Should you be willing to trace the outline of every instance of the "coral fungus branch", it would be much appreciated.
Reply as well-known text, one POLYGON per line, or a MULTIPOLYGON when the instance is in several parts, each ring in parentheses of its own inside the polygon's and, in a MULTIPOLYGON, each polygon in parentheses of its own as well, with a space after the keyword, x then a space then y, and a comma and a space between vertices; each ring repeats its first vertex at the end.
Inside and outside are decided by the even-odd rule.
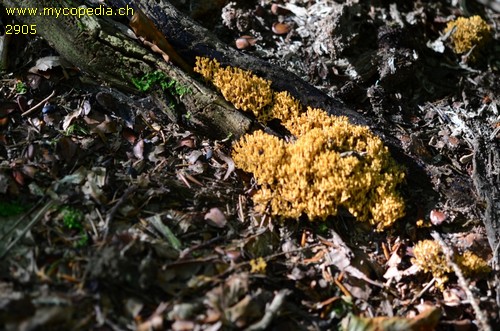
POLYGON ((221 68, 217 61, 198 57, 195 70, 219 89, 225 98, 239 109, 252 111, 258 120, 264 122, 277 118, 287 130, 297 138, 294 142, 287 143, 283 140, 260 131, 242 137, 234 146, 232 157, 237 167, 253 174, 261 188, 252 198, 258 210, 262 212, 270 204, 272 214, 286 218, 298 218, 304 213, 311 219, 324 219, 330 215, 336 215, 339 208, 345 208, 359 220, 368 221, 375 226, 377 230, 382 230, 392 225, 396 220, 404 215, 404 201, 395 188, 404 180, 404 170, 395 163, 381 140, 366 127, 351 124, 346 117, 329 116, 324 110, 307 108, 306 112, 298 101, 285 92, 275 92, 270 89, 271 82, 261 79, 250 72, 231 67, 221 68))

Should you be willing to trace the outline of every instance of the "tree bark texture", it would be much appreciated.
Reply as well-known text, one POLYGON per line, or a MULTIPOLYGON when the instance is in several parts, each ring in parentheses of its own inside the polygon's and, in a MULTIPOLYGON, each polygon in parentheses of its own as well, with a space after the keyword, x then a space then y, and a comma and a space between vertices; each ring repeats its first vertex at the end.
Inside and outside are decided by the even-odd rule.
MULTIPOLYGON (((132 78, 137 78, 147 73, 160 69, 169 77, 181 85, 188 88, 190 92, 180 97, 181 107, 175 110, 189 113, 190 121, 203 133, 216 138, 224 138, 230 135, 239 137, 249 130, 251 121, 222 99, 218 94, 201 84, 197 83, 195 78, 188 75, 177 67, 164 62, 161 58, 145 47, 139 42, 129 36, 127 27, 107 17, 89 16, 76 17, 60 15, 59 17, 34 15, 27 15, 14 17, 24 24, 35 24, 38 33, 67 60, 84 72, 98 78, 107 83, 123 90, 137 92, 132 83, 132 78)), ((37 7, 40 12, 43 8, 64 7, 69 8, 75 5, 72 1, 65 0, 59 1, 39 0, 35 1, 27 0, 21 1, 1 0, 0 3, 5 7, 37 7)), ((167 106, 167 101, 159 99, 162 108, 169 116, 172 121, 177 121, 183 114, 176 112, 167 106)))
POLYGON ((494 262, 498 267, 499 261, 500 229, 500 145, 494 141, 486 142, 487 137, 482 137, 483 130, 479 130, 476 134, 476 138, 473 143, 474 148, 473 167, 473 171, 472 176, 477 193, 484 205, 484 222, 490 246, 494 254, 494 262))

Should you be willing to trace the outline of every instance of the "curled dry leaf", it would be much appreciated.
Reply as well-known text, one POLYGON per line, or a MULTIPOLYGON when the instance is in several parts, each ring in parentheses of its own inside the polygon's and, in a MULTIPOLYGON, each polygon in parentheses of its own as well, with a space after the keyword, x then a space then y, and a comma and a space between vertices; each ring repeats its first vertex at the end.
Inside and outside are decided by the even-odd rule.
POLYGON ((6 126, 9 120, 9 118, 7 117, 0 117, 0 127, 2 127, 6 126))
POLYGON ((226 155, 220 151, 217 151, 217 156, 221 159, 226 163, 228 168, 224 177, 223 180, 227 180, 231 174, 235 169, 235 164, 232 158, 226 155))
POLYGON ((12 175, 15 180, 19 185, 24 186, 25 182, 24 176, 22 172, 16 169, 15 168, 12 172, 12 175))
POLYGON ((382 317, 368 318, 356 316, 351 314, 342 320, 342 324, 343 330, 352 331, 386 331, 390 330, 395 331, 406 331, 429 330, 434 330, 438 324, 441 313, 438 308, 429 308, 412 318, 396 317, 382 317))
POLYGON ((158 29, 152 21, 140 10, 136 9, 133 16, 130 21, 130 26, 136 35, 143 38, 146 45, 150 47, 153 51, 161 54, 165 61, 171 60, 175 64, 187 72, 191 72, 192 68, 176 51, 174 47, 168 42, 163 34, 158 29))
POLYGON ((36 172, 37 174, 37 169, 35 166, 29 165, 23 165, 21 169, 21 170, 23 173, 24 174, 30 178, 35 178, 36 172))
POLYGON ((183 147, 194 148, 196 147, 196 143, 194 139, 191 137, 187 137, 182 139, 178 142, 178 146, 176 147, 183 147))
POLYGON ((122 131, 122 137, 126 140, 131 144, 134 144, 138 138, 137 135, 132 129, 128 128, 124 128, 122 131))
POLYGON ((205 214, 204 219, 208 222, 206 223, 210 225, 219 228, 223 228, 227 225, 227 220, 224 214, 219 208, 215 207, 211 208, 209 212, 205 214))
POLYGON ((291 11, 280 5, 275 3, 274 2, 271 6, 271 13, 274 15, 287 15, 291 13, 291 11))
POLYGON ((61 60, 59 56, 46 56, 48 57, 43 57, 37 60, 35 66, 29 69, 29 72, 34 73, 40 73, 40 71, 44 72, 49 70, 55 67, 57 67, 61 66, 61 60))
POLYGON ((81 114, 81 109, 79 109, 74 111, 66 116, 65 117, 62 126, 62 128, 65 132, 74 120, 78 118, 81 114))

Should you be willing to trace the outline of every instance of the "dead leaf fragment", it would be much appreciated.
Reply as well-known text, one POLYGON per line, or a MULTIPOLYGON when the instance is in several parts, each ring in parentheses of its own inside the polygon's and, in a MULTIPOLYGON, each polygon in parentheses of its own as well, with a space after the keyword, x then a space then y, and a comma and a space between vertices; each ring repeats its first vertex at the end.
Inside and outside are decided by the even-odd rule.
POLYGON ((102 188, 106 181, 106 169, 102 167, 95 167, 91 169, 93 170, 87 172, 86 177, 87 180, 82 187, 82 192, 87 195, 91 197, 96 201, 103 204, 107 202, 107 198, 102 188))
POLYGON ((219 228, 223 228, 227 225, 227 220, 224 214, 219 208, 215 207, 216 208, 211 208, 209 212, 205 214, 204 219, 208 222, 206 223, 210 225, 219 228))
POLYGON ((189 331, 194 329, 195 327, 195 323, 191 321, 176 320, 171 326, 172 330, 177 331, 189 331))
POLYGON ((137 159, 142 160, 144 157, 144 140, 140 139, 137 143, 133 148, 134 155, 137 159))
POLYGON ((62 127, 63 130, 66 131, 73 121, 79 117, 81 113, 81 109, 77 109, 79 110, 76 110, 70 114, 66 116, 65 116, 62 127))
POLYGON ((139 9, 135 9, 134 14, 130 21, 130 26, 136 35, 143 38, 146 42, 145 44, 150 47, 153 51, 161 54, 166 61, 170 60, 186 72, 192 72, 192 67, 186 63, 182 57, 178 55, 176 51, 166 39, 162 32, 158 30, 158 29, 150 19, 139 9))
POLYGON ((15 168, 12 172, 12 175, 15 180, 19 185, 24 186, 25 182, 24 176, 22 172, 16 169, 15 168))
POLYGON ((41 71, 46 71, 51 69, 57 67, 61 66, 61 61, 59 56, 46 56, 48 57, 43 57, 37 60, 35 66, 29 69, 29 72, 34 73, 38 73, 41 71))
POLYGON ((63 136, 58 140, 57 145, 58 154, 63 158, 66 163, 70 163, 73 158, 77 152, 78 146, 72 139, 66 136, 63 136))
POLYGON ((348 331, 426 331, 430 331, 435 329, 439 321, 440 315, 440 310, 436 308, 430 308, 414 317, 415 318, 391 317, 382 317, 368 318, 352 315, 348 316, 342 320, 342 329, 348 331))

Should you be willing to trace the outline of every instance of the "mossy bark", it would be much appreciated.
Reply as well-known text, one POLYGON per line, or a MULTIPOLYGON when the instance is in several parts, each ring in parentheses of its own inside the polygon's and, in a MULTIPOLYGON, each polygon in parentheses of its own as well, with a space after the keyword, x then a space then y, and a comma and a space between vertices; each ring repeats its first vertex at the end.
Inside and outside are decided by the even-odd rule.
MULTIPOLYGON (((98 18, 97 16, 84 16, 80 18, 67 15, 52 16, 34 15, 13 16, 13 18, 24 24, 35 25, 37 35, 41 36, 59 52, 62 56, 85 72, 94 73, 103 80, 123 88, 131 88, 130 77, 136 76, 148 69, 155 62, 155 58, 148 52, 122 33, 123 29, 119 24, 109 19, 98 18)), ((2 5, 7 8, 38 8, 38 12, 43 12, 44 8, 70 8, 75 6, 73 1, 25 0, 18 1, 2 0, 2 5)))
MULTIPOLYGON (((83 16, 79 18, 67 15, 53 16, 26 15, 13 17, 22 24, 35 25, 37 34, 44 38, 63 57, 86 73, 98 78, 103 82, 127 91, 138 93, 132 83, 132 78, 141 76, 149 72, 160 69, 169 77, 188 88, 190 92, 180 97, 181 107, 172 110, 163 99, 158 101, 165 104, 163 108, 174 122, 188 112, 190 121, 202 132, 216 138, 224 138, 230 135, 239 137, 249 129, 251 121, 233 108, 214 92, 200 84, 192 77, 173 65, 166 63, 158 56, 135 39, 131 38, 127 33, 128 27, 105 16, 83 16)), ((6 8, 38 8, 39 12, 46 8, 71 8, 75 6, 74 1, 24 0, 19 1, 1 0, 0 3, 6 8)))

